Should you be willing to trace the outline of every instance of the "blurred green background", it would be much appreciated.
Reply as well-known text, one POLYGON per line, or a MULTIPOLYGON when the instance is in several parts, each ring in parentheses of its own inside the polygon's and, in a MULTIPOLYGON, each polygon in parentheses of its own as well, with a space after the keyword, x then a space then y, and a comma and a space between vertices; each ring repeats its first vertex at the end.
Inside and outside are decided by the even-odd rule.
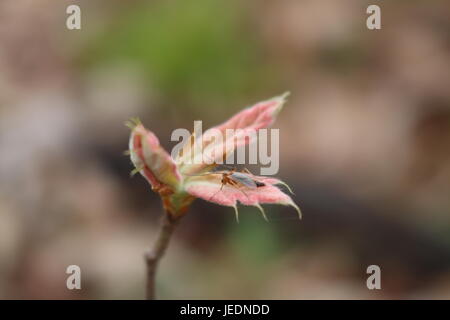
POLYGON ((450 298, 450 24, 450 3, 443 1, 280 0, 264 1, 163 0, 158 1, 80 0, 2 0, 0 10, 0 298, 57 299, 140 299, 144 297, 144 251, 153 241, 161 212, 160 201, 142 177, 129 178, 132 165, 122 153, 127 147, 129 131, 122 123, 137 115, 169 151, 176 143, 169 140, 173 128, 192 129, 194 120, 203 120, 204 129, 222 122, 244 107, 289 90, 292 94, 274 126, 280 129, 280 177, 292 186, 305 218, 299 222, 293 209, 273 206, 267 207, 270 223, 264 221, 256 209, 241 207, 241 224, 235 222, 233 210, 197 200, 183 219, 160 269, 158 288, 161 298, 192 299, 313 299, 450 298), (66 266, 74 264, 82 267, 82 291, 71 291, 66 289, 66 266), (373 264, 382 267, 382 291, 366 289, 366 267, 373 264), (82 14, 82 30, 68 30, 65 25, 67 5, 79 4, 82 14), (382 30, 371 31, 366 28, 367 5, 379 4, 382 11, 382 30))

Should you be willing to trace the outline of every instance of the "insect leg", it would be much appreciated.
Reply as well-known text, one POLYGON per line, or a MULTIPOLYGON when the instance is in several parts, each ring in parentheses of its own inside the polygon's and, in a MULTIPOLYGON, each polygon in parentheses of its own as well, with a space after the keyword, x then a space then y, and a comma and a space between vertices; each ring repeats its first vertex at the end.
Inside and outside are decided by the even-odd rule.
POLYGON ((184 174, 184 175, 193 177, 198 176, 203 176, 217 174, 222 174, 222 172, 204 172, 206 173, 198 174, 184 174))
POLYGON ((222 191, 223 188, 225 184, 223 183, 218 191, 211 196, 209 200, 210 201, 221 191, 222 191))
POLYGON ((253 176, 255 175, 250 171, 250 170, 245 167, 242 169, 242 172, 249 174, 253 176))

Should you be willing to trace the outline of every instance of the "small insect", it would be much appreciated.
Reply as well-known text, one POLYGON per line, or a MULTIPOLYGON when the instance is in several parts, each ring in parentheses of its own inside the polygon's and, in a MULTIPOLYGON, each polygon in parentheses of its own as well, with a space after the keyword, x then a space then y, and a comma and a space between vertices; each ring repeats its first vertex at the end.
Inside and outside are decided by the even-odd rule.
POLYGON ((217 192, 213 194, 209 200, 211 200, 222 190, 225 185, 229 185, 239 190, 248 197, 247 193, 241 188, 244 187, 251 189, 256 189, 265 186, 265 183, 255 180, 252 176, 251 172, 247 169, 243 169, 243 172, 237 172, 235 167, 230 170, 216 171, 203 174, 203 175, 218 174, 222 175, 221 183, 222 183, 221 187, 217 192))
POLYGON ((228 171, 218 172, 213 172, 218 174, 222 174, 222 185, 229 184, 233 186, 239 186, 239 184, 247 187, 251 189, 255 189, 266 185, 262 182, 256 180, 251 177, 252 174, 246 169, 245 170, 244 168, 245 172, 236 172, 235 168, 231 169, 233 170, 228 171))

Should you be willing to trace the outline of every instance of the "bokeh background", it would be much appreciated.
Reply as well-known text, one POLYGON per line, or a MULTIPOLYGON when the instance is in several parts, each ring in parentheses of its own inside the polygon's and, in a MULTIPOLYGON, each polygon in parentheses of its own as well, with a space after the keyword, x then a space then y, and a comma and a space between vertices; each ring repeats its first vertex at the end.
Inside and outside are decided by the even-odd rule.
POLYGON ((0 297, 36 299, 140 299, 144 297, 144 251, 152 243, 161 213, 160 201, 141 176, 129 177, 132 167, 128 158, 123 156, 129 133, 123 122, 136 115, 154 132, 169 151, 176 144, 169 139, 173 128, 192 128, 194 120, 202 120, 206 127, 220 123, 247 105, 291 90, 291 96, 275 125, 281 133, 280 177, 292 186, 305 217, 300 222, 292 209, 274 206, 268 208, 270 223, 264 221, 256 209, 241 207, 241 223, 235 222, 233 210, 197 200, 181 222, 159 271, 158 288, 161 298, 188 299, 357 299, 450 298, 450 3, 446 1, 277 0, 267 1, 164 0, 159 1, 79 0, 1 0, 0 13, 0 297), (366 267, 374 263, 382 267, 382 291, 366 289, 366 267), (379 4, 382 11, 382 30, 371 31, 366 28, 367 5, 379 4), (81 266, 82 290, 66 290, 66 266, 73 264, 81 266), (82 12, 82 30, 66 29, 67 5, 78 4, 82 12))

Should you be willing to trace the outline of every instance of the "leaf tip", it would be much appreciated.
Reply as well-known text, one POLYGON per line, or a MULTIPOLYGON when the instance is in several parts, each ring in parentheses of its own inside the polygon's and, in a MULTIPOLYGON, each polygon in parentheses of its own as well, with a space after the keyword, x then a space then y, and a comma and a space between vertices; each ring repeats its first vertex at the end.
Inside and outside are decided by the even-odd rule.
POLYGON ((137 117, 133 117, 126 121, 125 122, 125 126, 129 128, 130 130, 134 130, 135 127, 141 124, 141 122, 139 118, 137 117))
POLYGON ((236 205, 234 206, 233 206, 235 213, 236 220, 239 225, 239 213, 236 205))
POLYGON ((291 93, 290 91, 287 91, 285 92, 279 96, 280 99, 284 100, 288 99, 286 98, 289 97, 291 93))
POLYGON ((300 221, 302 218, 302 213, 299 207, 293 202, 292 201, 291 206, 293 206, 296 210, 298 214, 299 218, 300 221))
POLYGON ((254 206, 258 208, 260 211, 263 217, 266 222, 269 222, 268 218, 263 208, 260 204, 255 204, 254 206))

